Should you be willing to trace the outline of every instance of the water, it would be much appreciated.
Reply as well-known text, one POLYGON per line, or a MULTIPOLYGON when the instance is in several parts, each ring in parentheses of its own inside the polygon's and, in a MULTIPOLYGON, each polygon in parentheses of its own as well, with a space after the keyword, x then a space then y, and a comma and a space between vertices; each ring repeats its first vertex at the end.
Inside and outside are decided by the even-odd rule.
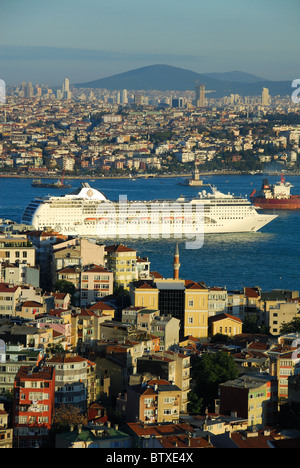
MULTIPOLYGON (((186 250, 185 241, 179 242, 180 256, 180 277, 197 281, 203 281, 209 286, 226 286, 228 290, 239 289, 245 286, 259 286, 265 291, 276 288, 299 290, 300 242, 299 236, 300 228, 300 212, 277 211, 278 217, 260 231, 255 233, 206 235, 202 249, 186 250)), ((117 200, 119 194, 126 195, 129 200, 174 199, 181 195, 196 195, 200 188, 177 185, 183 178, 126 179, 98 180, 92 183, 88 180, 69 180, 73 188, 63 190, 35 188, 31 187, 31 179, 0 178, 0 218, 7 218, 19 222, 27 203, 36 196, 51 194, 60 195, 78 187, 81 181, 87 181, 92 186, 102 191, 110 200, 117 200)), ((151 270, 157 271, 165 277, 172 277, 173 272, 174 240, 137 239, 133 240, 127 239, 125 245, 135 248, 140 256, 147 256, 151 262, 151 270)), ((260 189, 263 176, 225 176, 206 176, 204 182, 216 185, 219 190, 237 195, 249 195, 254 188, 260 189)), ((290 176, 286 179, 293 184, 292 194, 300 194, 300 177, 290 176)), ((280 180, 278 176, 268 176, 270 183, 280 180)), ((107 244, 120 241, 110 239, 107 244)))

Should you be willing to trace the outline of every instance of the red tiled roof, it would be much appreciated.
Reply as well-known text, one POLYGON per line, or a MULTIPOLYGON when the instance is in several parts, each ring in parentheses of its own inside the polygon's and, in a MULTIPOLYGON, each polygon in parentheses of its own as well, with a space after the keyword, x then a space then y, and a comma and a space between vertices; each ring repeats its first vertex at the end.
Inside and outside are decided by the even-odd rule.
POLYGON ((226 319, 230 319, 237 322, 242 323, 242 320, 240 318, 233 316, 229 314, 223 313, 219 314, 215 315, 217 316, 209 317, 209 321, 212 322, 214 322, 226 319))
POLYGON ((125 246, 121 244, 116 245, 106 246, 105 249, 108 252, 135 252, 135 250, 125 246))

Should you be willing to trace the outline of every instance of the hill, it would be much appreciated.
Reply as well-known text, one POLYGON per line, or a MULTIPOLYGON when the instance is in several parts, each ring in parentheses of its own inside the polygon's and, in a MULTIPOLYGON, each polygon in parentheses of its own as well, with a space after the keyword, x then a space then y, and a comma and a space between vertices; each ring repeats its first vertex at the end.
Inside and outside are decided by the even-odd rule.
POLYGON ((254 81, 254 75, 246 74, 242 72, 230 72, 226 74, 226 79, 224 79, 224 74, 212 74, 213 76, 197 73, 193 71, 167 65, 151 65, 111 76, 84 83, 74 84, 72 85, 79 88, 99 88, 111 90, 120 90, 124 89, 131 90, 185 91, 189 90, 194 91, 197 82, 205 84, 206 90, 213 92, 213 96, 219 97, 232 94, 249 95, 249 96, 260 95, 263 87, 269 88, 271 95, 286 95, 291 94, 291 81, 270 81, 261 79, 261 81, 254 81), (228 78, 238 78, 244 81, 234 81, 228 78), (217 75, 221 79, 216 79, 217 75))

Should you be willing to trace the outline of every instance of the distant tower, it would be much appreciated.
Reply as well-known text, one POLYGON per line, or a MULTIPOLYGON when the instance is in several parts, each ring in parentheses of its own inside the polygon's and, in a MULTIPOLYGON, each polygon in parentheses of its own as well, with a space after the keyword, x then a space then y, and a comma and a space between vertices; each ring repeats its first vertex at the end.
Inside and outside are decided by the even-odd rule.
POLYGON ((176 242, 175 252, 174 256, 173 269, 173 279, 179 279, 179 270, 180 266, 179 259, 179 253, 178 242, 176 242))
POLYGON ((122 103, 124 104, 128 104, 128 94, 126 89, 123 89, 122 94, 122 103))
POLYGON ((270 100, 269 89, 264 87, 262 91, 262 105, 265 106, 269 106, 270 102, 270 100))
POLYGON ((32 84, 33 83, 29 82, 26 87, 25 90, 25 97, 29 98, 33 97, 34 93, 34 89, 32 84))
POLYGON ((70 99, 71 97, 70 87, 69 80, 68 78, 65 78, 63 83, 62 86, 62 97, 65 99, 70 99))
POLYGON ((205 107, 205 86, 204 84, 198 85, 197 83, 195 95, 196 107, 205 107))

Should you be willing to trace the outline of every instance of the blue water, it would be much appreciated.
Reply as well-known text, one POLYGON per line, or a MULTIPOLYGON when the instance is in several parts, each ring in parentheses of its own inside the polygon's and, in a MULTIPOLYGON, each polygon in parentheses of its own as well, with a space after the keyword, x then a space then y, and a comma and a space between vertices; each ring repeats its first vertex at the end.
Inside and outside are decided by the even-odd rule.
MULTIPOLYGON (((184 241, 179 241, 180 257, 180 277, 197 281, 203 281, 209 286, 226 286, 228 290, 241 288, 245 286, 259 286, 265 291, 278 288, 299 290, 300 244, 300 212, 277 211, 278 217, 258 233, 205 235, 203 248, 188 250, 184 241)), ((119 195, 127 195, 128 200, 163 199, 174 199, 181 195, 196 195, 200 188, 177 185, 183 178, 132 179, 96 180, 92 182, 84 179, 92 186, 102 191, 110 200, 117 200, 119 195)), ((35 188, 31 187, 31 179, 0 178, 0 218, 8 218, 19 222, 27 203, 34 197, 48 194, 59 195, 66 193, 78 187, 82 180, 71 180, 72 189, 63 190, 35 188)), ((173 269, 174 240, 136 239, 138 240, 126 240, 126 245, 135 248, 140 256, 147 256, 151 262, 151 269, 159 272, 165 277, 172 277, 173 269)), ((249 195, 254 188, 260 189, 263 176, 225 176, 206 176, 204 182, 216 185, 219 190, 237 195, 249 195)), ((300 194, 300 177, 290 176, 286 179, 293 184, 292 194, 300 194)), ((278 176, 268 176, 270 183, 280 180, 278 176)), ((114 239, 105 243, 113 243, 114 239)))

